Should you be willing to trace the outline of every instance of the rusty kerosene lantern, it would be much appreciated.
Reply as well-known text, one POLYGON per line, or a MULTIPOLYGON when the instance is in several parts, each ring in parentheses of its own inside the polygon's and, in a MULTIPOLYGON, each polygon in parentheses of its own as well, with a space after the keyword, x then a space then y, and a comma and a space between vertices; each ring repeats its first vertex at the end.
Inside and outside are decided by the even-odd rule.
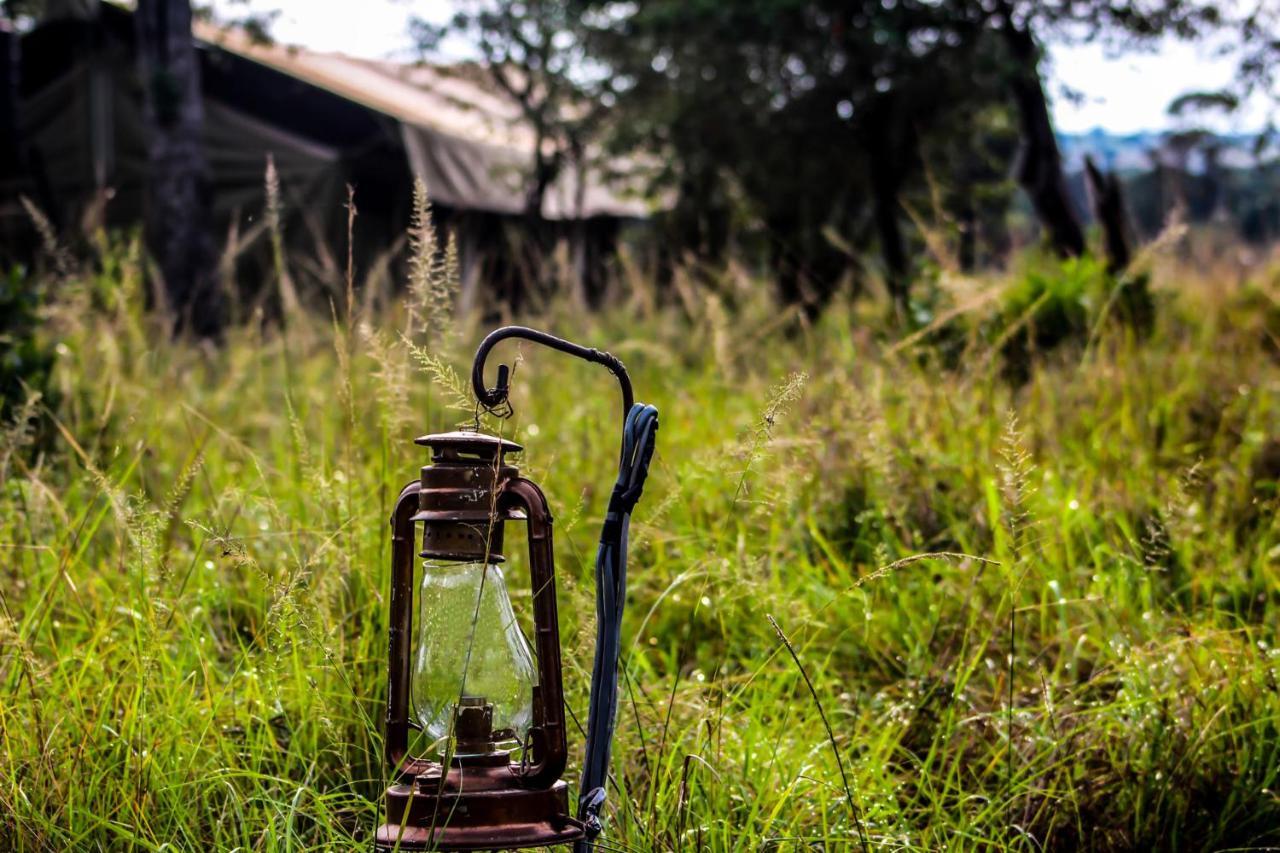
POLYGON ((615 715, 620 621, 624 595, 627 521, 643 486, 657 427, 656 409, 634 404, 627 371, 614 356, 523 327, 505 327, 490 334, 479 346, 471 379, 479 403, 492 411, 507 403, 509 369, 502 364, 495 389, 483 387, 484 360, 494 345, 510 336, 527 339, 608 367, 621 383, 625 417, 619 478, 611 497, 597 559, 597 641, 587 728, 586 756, 577 818, 570 815, 567 785, 561 778, 568 757, 550 515, 544 493, 510 463, 507 456, 523 449, 512 441, 470 430, 424 436, 415 442, 431 449, 431 463, 401 492, 393 514, 389 668, 385 753, 394 778, 385 795, 387 820, 375 833, 378 850, 501 850, 572 843, 586 851, 598 833, 615 715), (502 573, 506 521, 526 522, 534 627, 533 650, 518 627, 502 573), (416 651, 412 646, 416 522, 423 526, 416 651), (431 756, 409 754, 410 729, 420 730, 431 743, 431 756))

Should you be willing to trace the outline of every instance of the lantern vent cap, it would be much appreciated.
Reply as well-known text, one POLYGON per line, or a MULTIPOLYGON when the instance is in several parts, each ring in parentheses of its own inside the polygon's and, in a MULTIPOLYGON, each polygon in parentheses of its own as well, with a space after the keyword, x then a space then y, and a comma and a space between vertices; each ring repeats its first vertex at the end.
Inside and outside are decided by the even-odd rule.
POLYGON ((431 448, 435 460, 447 460, 451 459, 461 461, 467 458, 475 459, 492 460, 508 453, 517 453, 523 450, 522 445, 504 438, 470 430, 459 430, 455 431, 421 436, 414 440, 415 444, 431 448))

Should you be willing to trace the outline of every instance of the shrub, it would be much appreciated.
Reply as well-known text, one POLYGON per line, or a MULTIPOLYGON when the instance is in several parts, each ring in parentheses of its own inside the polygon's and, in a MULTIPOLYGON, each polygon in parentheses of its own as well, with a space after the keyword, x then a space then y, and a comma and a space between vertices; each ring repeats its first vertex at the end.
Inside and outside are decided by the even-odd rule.
POLYGON ((1097 310, 1106 300, 1112 281, 1102 261, 1089 255, 1057 261, 1037 262, 1016 279, 1004 295, 991 331, 1003 358, 1007 375, 1015 382, 1022 382, 1028 377, 1032 360, 1037 352, 1052 351, 1069 342, 1085 342, 1097 310))
POLYGON ((53 350, 38 336, 41 290, 21 266, 16 266, 0 277, 0 423, 9 424, 35 394, 48 401, 50 392, 50 378, 54 361, 53 350))

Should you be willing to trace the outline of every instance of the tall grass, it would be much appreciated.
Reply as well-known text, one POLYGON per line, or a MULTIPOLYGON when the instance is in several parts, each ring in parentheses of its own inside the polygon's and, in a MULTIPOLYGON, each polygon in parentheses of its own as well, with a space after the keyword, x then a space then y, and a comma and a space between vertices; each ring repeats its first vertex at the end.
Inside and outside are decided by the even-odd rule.
MULTIPOLYGON (((1024 272, 978 281, 942 276, 932 314, 944 320, 909 339, 879 321, 886 308, 872 299, 837 305, 815 326, 775 310, 764 282, 733 273, 710 295, 680 282, 666 295, 634 275, 617 308, 589 317, 560 302, 527 321, 620 354, 631 368, 639 397, 662 410, 663 425, 650 483, 634 520, 620 715, 605 850, 1225 849, 1280 845, 1280 539, 1276 519, 1280 418, 1276 265, 1240 281, 1159 263, 1155 328, 1145 337, 1103 321, 1081 342, 1034 354, 1021 384, 1004 369, 1001 293, 1024 287, 1024 272)), ((109 240, 94 265, 51 275, 46 335, 59 352, 46 442, 24 427, 5 431, 0 460, 0 850, 343 850, 366 844, 380 816, 390 501, 425 460, 411 438, 475 419, 461 380, 482 327, 448 313, 452 260, 415 265, 409 302, 388 310, 291 312, 286 330, 260 324, 233 328, 220 348, 167 340, 164 321, 144 312, 137 241, 109 240)), ((513 374, 513 418, 489 425, 527 445, 521 468, 546 488, 556 519, 568 704, 578 721, 585 715, 593 622, 592 558, 619 428, 614 390, 598 370, 531 349, 513 374)), ((410 240, 444 260, 438 236, 420 219, 410 240)), ((517 610, 530 603, 518 557, 511 577, 517 610)))

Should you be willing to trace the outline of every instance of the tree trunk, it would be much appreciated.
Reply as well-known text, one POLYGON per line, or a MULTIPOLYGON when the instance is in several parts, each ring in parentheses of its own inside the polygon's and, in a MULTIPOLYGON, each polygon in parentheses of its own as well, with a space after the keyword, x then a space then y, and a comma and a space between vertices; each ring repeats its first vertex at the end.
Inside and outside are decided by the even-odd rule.
POLYGON ((546 296, 549 289, 544 281, 548 258, 554 249, 554 236, 552 227, 545 215, 545 197, 552 184, 556 181, 563 167, 563 155, 558 152, 549 156, 541 151, 546 137, 541 127, 536 127, 532 169, 525 195, 523 216, 524 228, 516 241, 516 262, 513 268, 515 274, 505 298, 508 308, 516 313, 546 296))
POLYGON ((3 92, 0 96, 0 174, 6 176, 19 172, 18 165, 22 143, 20 137, 21 127, 18 118, 19 91, 20 45, 18 33, 6 28, 0 31, 0 64, 0 83, 3 87, 3 92))
POLYGON ((1204 172, 1209 194, 1209 220, 1217 225, 1230 222, 1230 207, 1227 201, 1227 183, 1224 179, 1224 172, 1221 162, 1222 147, 1216 142, 1211 141, 1203 148, 1205 165, 1204 172))
POLYGON ((898 198, 898 188, 889 176, 877 175, 874 166, 872 185, 874 200, 874 216, 882 257, 885 265, 887 286, 896 310, 904 317, 908 299, 908 262, 897 212, 898 198))
POLYGON ((902 139, 909 134, 898 132, 899 124, 894 95, 883 95, 873 106, 867 129, 868 166, 872 195, 874 220, 885 269, 887 286, 895 308, 901 317, 906 316, 910 267, 899 217, 900 195, 908 157, 914 143, 913 139, 902 139))
POLYGON ((1086 173, 1094 213, 1103 231, 1108 272, 1117 279, 1115 298, 1116 312, 1124 322, 1143 334, 1151 330, 1154 319, 1154 304, 1149 286, 1149 276, 1142 272, 1128 272, 1132 254, 1128 216, 1121 185, 1115 173, 1102 172, 1088 156, 1085 161, 1086 173))
POLYGON ((1102 172, 1096 165, 1091 157, 1086 157, 1085 162, 1087 178, 1095 217, 1103 231, 1108 271, 1114 274, 1122 273, 1130 264, 1131 254, 1126 213, 1121 185, 1115 174, 1102 172))
POLYGON ((203 111, 198 60, 191 31, 191 9, 189 0, 138 0, 135 18, 140 76, 143 82, 148 138, 148 175, 145 214, 145 237, 163 280, 163 292, 175 319, 175 330, 212 338, 220 332, 224 319, 224 301, 216 279, 217 258, 207 216, 211 200, 210 176, 203 148, 203 111))
POLYGON ((963 187, 956 216, 958 231, 956 262, 960 271, 965 274, 973 274, 977 265, 977 235, 978 221, 975 206, 972 200, 972 185, 966 183, 963 187))
MULTIPOLYGON (((544 204, 546 192, 558 176, 561 165, 559 157, 548 158, 544 155, 535 152, 533 170, 525 199, 525 216, 532 220, 540 220, 544 214, 544 204)), ((537 146, 541 147, 540 140, 537 146)))
POLYGON ((1038 67, 1039 52, 1029 29, 1017 27, 1006 13, 1003 23, 1003 30, 1013 63, 1009 81, 1012 96, 1019 114, 1022 133, 1022 143, 1017 170, 1018 182, 1028 194, 1051 245, 1058 254, 1069 257, 1082 255, 1085 250, 1084 234, 1068 195, 1061 160, 1038 67))

